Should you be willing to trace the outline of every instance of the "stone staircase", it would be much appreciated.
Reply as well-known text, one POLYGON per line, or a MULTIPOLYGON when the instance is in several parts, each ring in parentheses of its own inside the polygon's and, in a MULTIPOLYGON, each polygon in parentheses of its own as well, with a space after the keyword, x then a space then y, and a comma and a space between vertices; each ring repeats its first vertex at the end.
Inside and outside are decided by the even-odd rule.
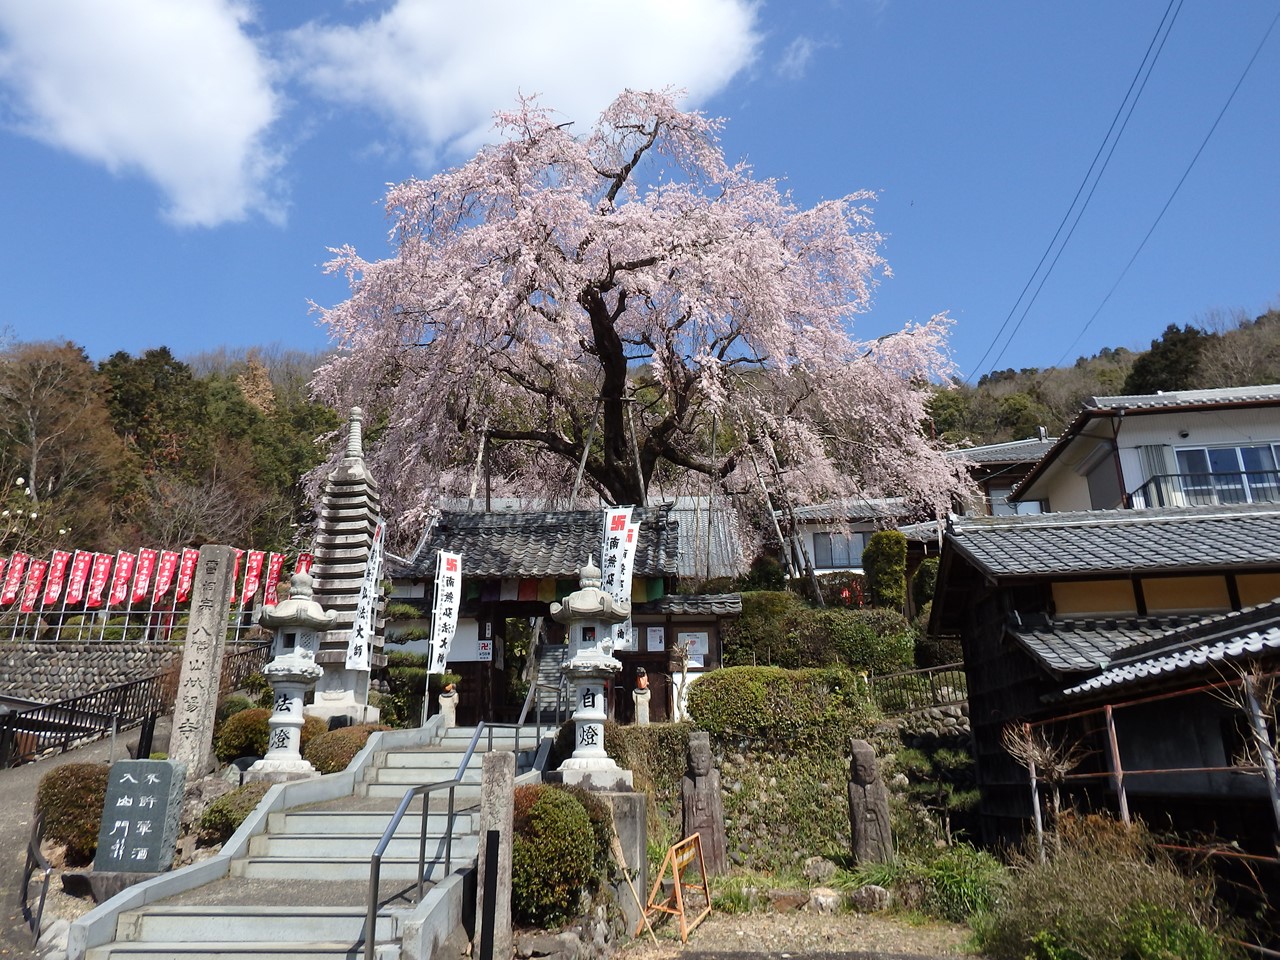
MULTIPOLYGON (((290 960, 363 957, 371 856, 400 801, 409 787, 453 779, 474 733, 474 728, 454 728, 429 745, 376 752, 348 796, 273 811, 265 816, 265 830, 250 837, 242 855, 232 858, 223 877, 169 897, 118 912, 113 940, 87 949, 85 960, 212 960, 216 958, 290 960)), ((375 941, 379 960, 397 960, 406 931, 421 919, 431 889, 446 879, 445 855, 448 832, 448 791, 432 792, 427 816, 426 887, 421 905, 417 901, 416 878, 422 817, 417 799, 400 823, 382 859, 375 941)), ((473 863, 476 857, 481 770, 489 739, 483 734, 456 790, 450 875, 473 863)), ((537 745, 532 726, 521 732, 516 774, 531 770, 537 745)), ((514 729, 493 730, 493 750, 513 750, 514 729)), ((439 945, 454 930, 442 930, 426 940, 439 945)))

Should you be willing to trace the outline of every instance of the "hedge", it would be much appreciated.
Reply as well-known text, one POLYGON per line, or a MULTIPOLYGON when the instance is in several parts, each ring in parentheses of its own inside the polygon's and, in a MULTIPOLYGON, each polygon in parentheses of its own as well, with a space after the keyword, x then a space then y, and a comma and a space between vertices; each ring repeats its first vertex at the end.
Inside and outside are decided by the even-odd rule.
POLYGON ((519 786, 515 791, 514 838, 512 856, 512 910, 517 923, 546 928, 556 927, 578 914, 582 892, 596 879, 596 842, 590 817, 580 801, 568 792, 548 785, 519 786))
POLYGON ((304 758, 312 764, 320 774, 339 772, 346 769, 359 751, 365 746, 368 738, 374 731, 391 729, 383 724, 361 724, 336 729, 321 733, 310 740, 304 752, 304 758))
POLYGON ((95 855, 107 788, 109 768, 105 763, 68 763, 55 768, 42 778, 37 789, 36 811, 44 817, 44 838, 65 845, 67 865, 77 866, 89 863, 95 855))

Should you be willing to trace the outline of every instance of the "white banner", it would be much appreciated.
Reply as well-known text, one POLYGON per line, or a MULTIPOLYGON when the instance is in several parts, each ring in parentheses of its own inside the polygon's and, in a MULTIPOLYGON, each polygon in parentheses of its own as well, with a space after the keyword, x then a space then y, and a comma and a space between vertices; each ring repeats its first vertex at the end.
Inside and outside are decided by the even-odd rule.
POLYGON ((380 519, 376 525, 366 568, 366 572, 357 604, 346 656, 345 668, 351 670, 370 671, 370 651, 373 641, 375 626, 375 614, 380 587, 383 561, 383 545, 385 533, 385 521, 380 519))
POLYGON ((431 643, 428 667, 429 673, 444 673, 453 638, 457 630, 458 616, 462 598, 462 555, 439 550, 438 557, 433 606, 431 643))
MULTIPOLYGON (((638 541, 639 523, 631 520, 632 508, 628 506, 606 510, 602 545, 601 588, 617 601, 630 601, 634 560, 638 541)), ((634 650, 636 646, 631 621, 627 619, 613 627, 608 645, 610 650, 634 650)))

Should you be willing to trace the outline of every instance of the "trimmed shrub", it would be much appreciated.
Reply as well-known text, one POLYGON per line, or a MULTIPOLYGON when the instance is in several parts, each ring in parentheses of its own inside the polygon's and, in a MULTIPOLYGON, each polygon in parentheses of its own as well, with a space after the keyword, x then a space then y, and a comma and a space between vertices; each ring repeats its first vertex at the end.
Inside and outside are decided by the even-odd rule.
POLYGON ((1218 960, 1236 955, 1218 935, 1225 921, 1215 905, 1212 882, 1207 875, 1190 875, 1178 869, 1141 825, 1127 827, 1105 817, 1089 816, 1081 818, 1063 817, 1054 854, 1043 864, 1030 857, 1018 865, 989 912, 972 920, 979 948, 995 960, 1077 960, 1121 960, 1174 957, 1184 960, 1218 960))
POLYGON ((787 592, 758 591, 742 594, 742 614, 725 628, 723 636, 723 665, 729 666, 773 665, 776 657, 790 657, 792 649, 791 634, 796 617, 806 609, 804 601, 794 594, 787 592))
POLYGON ((216 844, 225 842, 257 806, 272 784, 267 781, 258 781, 245 785, 218 798, 211 803, 202 815, 199 822, 199 839, 206 844, 216 844))
POLYGON ((308 761, 322 774, 339 772, 345 769, 364 746, 371 733, 378 730, 386 730, 391 728, 382 724, 361 724, 323 732, 312 738, 304 752, 304 758, 308 761))
POLYGON ((558 927, 578 913, 582 893, 596 878, 596 843, 590 818, 580 801, 567 792, 547 785, 517 787, 515 794, 515 804, 512 876, 512 907, 515 921, 522 924, 546 928, 558 927))
POLYGON ((424 617, 424 613, 412 604, 401 601, 393 601, 386 604, 383 611, 383 618, 388 621, 420 619, 424 617))
POLYGON ((906 538, 901 532, 894 530, 876 531, 869 537, 862 556, 866 579, 868 598, 871 605, 900 611, 905 608, 906 596, 906 538))
MULTIPOLYGON (((226 763, 244 756, 265 756, 268 742, 270 709, 264 708, 254 708, 241 711, 230 716, 214 736, 214 752, 219 761, 226 763)), ((326 722, 317 717, 307 716, 304 720, 300 736, 300 750, 305 751, 310 739, 328 730, 326 722)))
POLYGON ((931 603, 934 595, 940 560, 936 557, 927 557, 918 566, 912 578, 912 594, 913 604, 916 610, 920 610, 927 604, 931 603))
POLYGON ((215 717, 215 730, 220 729, 227 719, 231 716, 242 711, 254 708, 254 703, 246 697, 239 695, 233 695, 226 698, 218 705, 215 717))
POLYGON ((840 668, 791 670, 769 667, 732 667, 710 672, 698 678, 688 690, 689 714, 696 727, 719 737, 740 737, 769 740, 799 740, 818 736, 842 744, 847 731, 867 729, 878 714, 870 699, 865 681, 850 671, 840 668))
POLYGON ((794 635, 795 650, 802 651, 804 662, 797 666, 841 665, 853 671, 881 674, 910 669, 914 664, 914 634, 908 621, 898 612, 888 609, 872 609, 852 610, 826 609, 806 611, 798 620, 794 635))
POLYGON ((95 854, 107 787, 109 768, 107 764, 69 763, 55 768, 42 778, 37 791, 36 810, 44 817, 44 836, 48 840, 65 845, 67 865, 78 866, 91 862, 95 854))
POLYGON ((819 575, 818 582, 824 605, 829 608, 841 609, 846 608, 858 609, 864 607, 866 600, 865 576, 849 571, 838 571, 819 575))

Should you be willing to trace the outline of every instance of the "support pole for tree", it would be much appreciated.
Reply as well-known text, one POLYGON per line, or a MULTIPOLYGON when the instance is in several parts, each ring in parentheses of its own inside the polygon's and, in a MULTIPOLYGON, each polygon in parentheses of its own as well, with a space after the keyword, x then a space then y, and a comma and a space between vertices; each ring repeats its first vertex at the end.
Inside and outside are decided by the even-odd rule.
POLYGON ((634 398, 629 398, 626 407, 628 425, 630 431, 637 482, 638 502, 637 506, 646 507, 645 487, 632 409, 634 398))
POLYGON ((1243 685, 1251 723, 1258 746, 1265 778, 1278 831, 1280 831, 1280 788, 1278 784, 1277 763, 1274 749, 1271 743, 1267 722, 1257 696, 1255 680, 1253 674, 1244 674, 1243 685))
MULTIPOLYGON (((1037 769, 1034 761, 1028 757, 1027 761, 1030 783, 1030 792, 1038 854, 1041 863, 1046 862, 1043 821, 1038 791, 1037 769)), ((1030 724, 1024 724, 1024 731, 1029 742, 1031 737, 1030 724)))
POLYGON ((1126 825, 1130 825, 1131 821, 1124 782, 1124 775, 1119 750, 1112 705, 1106 704, 1104 709, 1108 740, 1113 783, 1117 793, 1121 820, 1126 825))
POLYGON ((598 424, 601 406, 601 399, 597 398, 594 408, 592 420, 584 443, 582 455, 579 462, 573 486, 567 506, 571 508, 576 500, 584 472, 585 466, 598 424))

